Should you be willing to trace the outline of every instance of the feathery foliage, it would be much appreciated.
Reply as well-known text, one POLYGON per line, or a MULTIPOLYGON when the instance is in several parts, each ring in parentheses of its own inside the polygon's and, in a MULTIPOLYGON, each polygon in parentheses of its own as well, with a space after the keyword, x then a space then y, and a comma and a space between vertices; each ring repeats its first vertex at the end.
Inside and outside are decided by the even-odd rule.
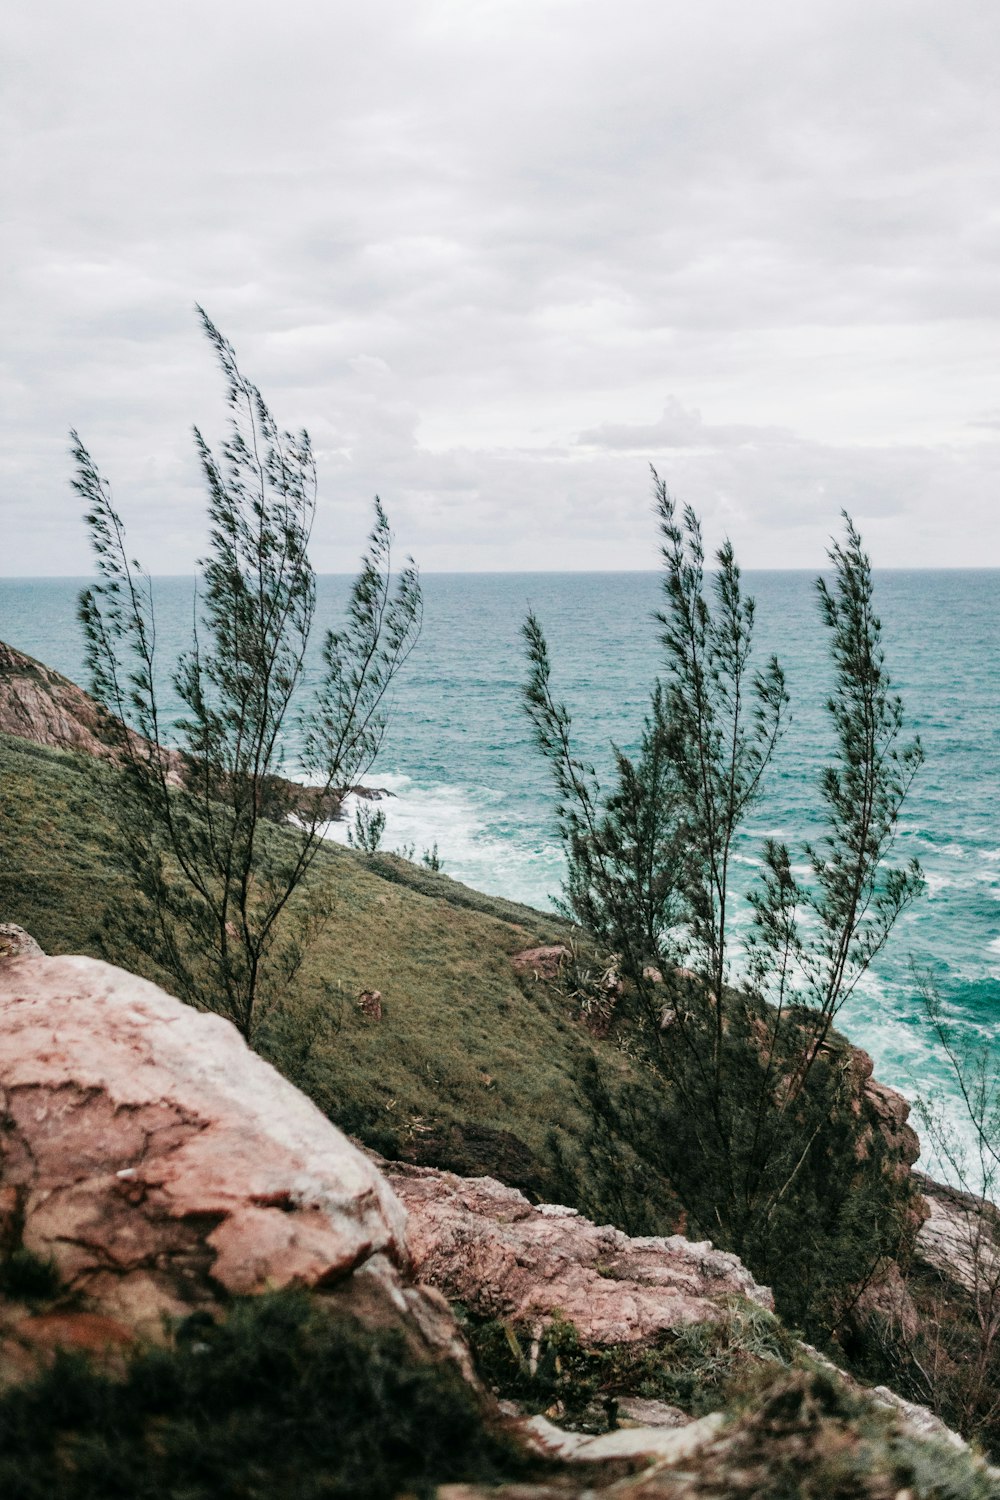
MULTIPOLYGON (((654 493, 661 539, 664 603, 657 616, 664 659, 635 762, 614 750, 619 780, 609 796, 572 748, 570 715, 551 693, 551 669, 541 624, 531 615, 525 626, 529 672, 523 699, 540 750, 549 762, 558 798, 557 815, 567 857, 566 902, 577 919, 615 952, 626 986, 623 1019, 630 1048, 639 1047, 663 1083, 663 1108, 655 1113, 662 1172, 698 1228, 739 1252, 762 1279, 784 1278, 795 1317, 837 1300, 829 1281, 862 1283, 902 1234, 906 1208, 877 1147, 855 1150, 860 1129, 849 1052, 829 1039, 833 1021, 922 883, 918 866, 888 866, 899 811, 922 757, 919 744, 901 745, 903 712, 886 672, 868 558, 848 517, 845 541, 832 547, 833 580, 818 584, 822 618, 829 632, 834 687, 828 701, 836 754, 820 780, 827 833, 804 853, 813 878, 795 876, 787 847, 770 841, 752 900, 755 926, 746 946, 734 941, 734 848, 748 813, 759 802, 790 703, 781 666, 773 656, 759 671, 753 664, 755 612, 728 540, 716 553, 714 578, 707 580, 700 524, 690 506, 681 513, 654 470, 654 493)), ((595 1131, 583 1154, 602 1155, 600 1118, 622 1112, 603 1084, 591 1077, 580 1084, 595 1112, 595 1131)))
POLYGON ((341 789, 370 770, 383 740, 391 685, 420 633, 421 595, 416 569, 410 561, 392 582, 390 526, 378 498, 366 556, 353 586, 343 629, 325 634, 320 677, 311 694, 305 691, 306 654, 315 619, 316 589, 307 551, 317 503, 316 469, 308 434, 280 432, 259 390, 240 373, 232 346, 199 308, 202 325, 223 371, 232 424, 217 458, 196 428, 195 442, 208 491, 209 545, 195 607, 192 641, 170 674, 184 713, 174 727, 166 721, 160 697, 153 587, 149 574, 127 556, 124 528, 106 481, 75 432, 72 450, 100 581, 82 592, 79 605, 92 693, 114 715, 128 792, 119 810, 127 857, 143 899, 140 911, 120 914, 136 940, 171 975, 181 997, 228 1016, 250 1038, 293 980, 313 928, 326 914, 293 901, 319 849, 321 830, 341 789), (295 729, 306 789, 284 778, 286 735, 295 729), (295 840, 274 838, 275 823, 296 829, 295 840))

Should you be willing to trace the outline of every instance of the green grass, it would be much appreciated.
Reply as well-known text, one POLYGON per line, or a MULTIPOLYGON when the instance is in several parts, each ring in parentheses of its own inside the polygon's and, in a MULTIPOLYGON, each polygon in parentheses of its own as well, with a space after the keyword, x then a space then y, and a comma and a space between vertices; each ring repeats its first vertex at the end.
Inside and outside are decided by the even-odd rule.
MULTIPOLYGON (((580 1081, 596 1057, 605 1077, 643 1112, 650 1078, 614 1044, 595 1041, 579 1023, 571 996, 514 974, 511 953, 570 935, 558 918, 472 891, 445 876, 388 855, 367 856, 330 844, 321 852, 313 878, 334 896, 332 919, 311 950, 295 994, 261 1041, 268 1055, 338 1123, 386 1153, 492 1176, 574 1202, 549 1146, 553 1124, 577 1154, 576 1203, 603 1217, 612 1179, 666 1205, 645 1158, 629 1146, 610 1115, 585 1151, 591 1119, 580 1081), (361 1015, 354 1001, 363 988, 382 992, 383 1020, 361 1015)), ((253 1309, 237 1308, 225 1330, 170 1351, 142 1354, 119 1384, 66 1358, 36 1384, 0 1399, 0 1495, 26 1500, 126 1495, 249 1496, 423 1493, 437 1480, 514 1472, 467 1396, 438 1371, 418 1370, 398 1343, 325 1322, 301 1300, 266 1299, 253 1309), (380 1469, 369 1462, 385 1432, 390 1438, 380 1469)), ((856 1408, 813 1372, 796 1370, 781 1324, 752 1309, 722 1325, 681 1330, 652 1350, 585 1351, 567 1324, 546 1335, 535 1375, 524 1375, 528 1334, 495 1324, 470 1330, 488 1379, 534 1404, 582 1410, 626 1392, 656 1395, 696 1411, 728 1402, 741 1468, 733 1474, 732 1494, 882 1496, 910 1486, 915 1496, 966 1500, 995 1493, 966 1457, 895 1436, 886 1419, 856 1408)), ((89 759, 0 736, 0 920, 20 923, 50 952, 136 959, 101 951, 104 911, 131 900, 107 810, 115 793, 116 772, 89 759)), ((4 1261, 9 1295, 45 1296, 47 1270, 14 1258, 4 1261)))
MULTIPOLYGON (((555 1121, 570 1135, 582 1133, 586 1122, 576 1088, 586 1057, 599 1047, 573 1019, 571 1001, 541 984, 518 979, 509 956, 523 948, 566 939, 568 926, 555 917, 472 891, 447 877, 393 856, 368 856, 330 843, 321 851, 312 880, 334 892, 333 916, 311 949, 293 997, 261 1039, 261 1049, 341 1126, 383 1152, 465 1171, 498 1175, 539 1195, 552 1191, 555 1180, 547 1141, 555 1121), (382 992, 383 1020, 376 1023, 358 1012, 356 996, 366 988, 382 992)), ((121 961, 169 987, 169 978, 129 953, 102 952, 101 921, 109 904, 129 901, 129 890, 106 809, 115 794, 116 772, 87 758, 0 736, 0 919, 22 924, 49 953, 85 953, 121 961)), ((619 1075, 629 1067, 612 1046, 602 1048, 619 1075)))

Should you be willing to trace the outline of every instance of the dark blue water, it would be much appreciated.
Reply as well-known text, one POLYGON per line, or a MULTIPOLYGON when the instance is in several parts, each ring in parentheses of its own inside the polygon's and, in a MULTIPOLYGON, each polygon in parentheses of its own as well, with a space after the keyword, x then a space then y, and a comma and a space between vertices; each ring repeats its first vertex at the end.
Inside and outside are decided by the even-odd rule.
MULTIPOLYGON (((547 770, 533 750, 518 696, 525 669, 518 630, 530 602, 547 631, 558 691, 573 712, 580 750, 600 767, 608 765, 608 739, 633 747, 660 657, 652 615, 660 600, 658 574, 431 575, 425 578, 424 634, 399 683, 392 727, 374 782, 391 788, 385 845, 422 850, 437 842, 447 873, 482 889, 544 906, 559 890, 563 860, 554 838, 547 770)), ((880 1075, 910 1093, 937 1088, 954 1102, 954 1090, 916 999, 911 962, 933 970, 949 1012, 970 1036, 996 1030, 1000 1009, 1000 571, 921 572, 877 573, 876 586, 889 668, 906 705, 908 726, 923 739, 927 760, 904 810, 897 852, 921 859, 928 892, 899 924, 889 949, 841 1019, 846 1030, 874 1053, 880 1075)), ((749 879, 764 835, 780 836, 796 846, 821 830, 815 779, 833 744, 823 705, 831 681, 824 635, 809 574, 776 572, 745 575, 757 599, 760 654, 776 651, 786 667, 793 717, 767 783, 766 794, 740 844, 740 858, 749 879)), ((82 682, 82 646, 73 611, 77 584, 70 580, 0 580, 0 637, 82 682)), ((166 578, 155 585, 164 671, 189 626, 191 582, 166 578)), ((337 624, 349 580, 327 576, 319 584, 320 627, 337 624)))

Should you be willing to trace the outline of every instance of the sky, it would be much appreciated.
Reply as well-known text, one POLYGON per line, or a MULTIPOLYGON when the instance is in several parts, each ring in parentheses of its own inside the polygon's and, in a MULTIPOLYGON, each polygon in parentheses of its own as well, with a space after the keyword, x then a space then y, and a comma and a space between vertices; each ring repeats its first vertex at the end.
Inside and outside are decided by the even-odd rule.
POLYGON ((845 507, 859 525, 876 567, 1000 566, 1000 11, 988 0, 509 0, 284 0, 177 0, 155 7, 115 0, 15 0, 6 8, 0 82, 0 575, 87 574, 91 562, 69 460, 68 429, 75 427, 112 485, 133 551, 154 574, 191 572, 204 547, 204 495, 190 430, 195 423, 213 443, 225 432, 224 387, 193 310, 203 304, 284 427, 310 430, 320 467, 320 501, 311 558, 320 573, 354 568, 379 493, 402 548, 426 570, 641 569, 657 565, 649 464, 701 514, 710 547, 729 535, 744 567, 818 567, 845 507))

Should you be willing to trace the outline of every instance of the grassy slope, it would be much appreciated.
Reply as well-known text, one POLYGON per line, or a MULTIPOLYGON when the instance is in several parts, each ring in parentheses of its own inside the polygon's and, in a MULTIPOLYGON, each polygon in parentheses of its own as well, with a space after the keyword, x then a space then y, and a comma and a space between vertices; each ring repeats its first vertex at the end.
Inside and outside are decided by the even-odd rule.
MULTIPOLYGON (((584 1126, 573 1088, 584 1054, 595 1045, 571 1016, 569 1001, 537 984, 520 982, 508 959, 517 950, 566 937, 567 927, 554 917, 488 897, 398 858, 365 856, 331 844, 321 852, 317 877, 336 889, 335 915, 309 955, 295 1012, 271 1040, 274 1058, 335 1120, 381 1149, 465 1170, 490 1171, 541 1190, 547 1177, 546 1137, 554 1121, 573 1131, 584 1126), (381 991, 384 1019, 377 1023, 360 1014, 354 1001, 362 988, 381 991)), ((111 900, 127 899, 127 888, 116 867, 106 809, 115 774, 85 757, 39 747, 0 735, 0 919, 21 923, 50 952, 101 954, 97 936, 104 907, 111 900)), ((621 1068, 620 1055, 608 1047, 609 1061, 621 1068)))

